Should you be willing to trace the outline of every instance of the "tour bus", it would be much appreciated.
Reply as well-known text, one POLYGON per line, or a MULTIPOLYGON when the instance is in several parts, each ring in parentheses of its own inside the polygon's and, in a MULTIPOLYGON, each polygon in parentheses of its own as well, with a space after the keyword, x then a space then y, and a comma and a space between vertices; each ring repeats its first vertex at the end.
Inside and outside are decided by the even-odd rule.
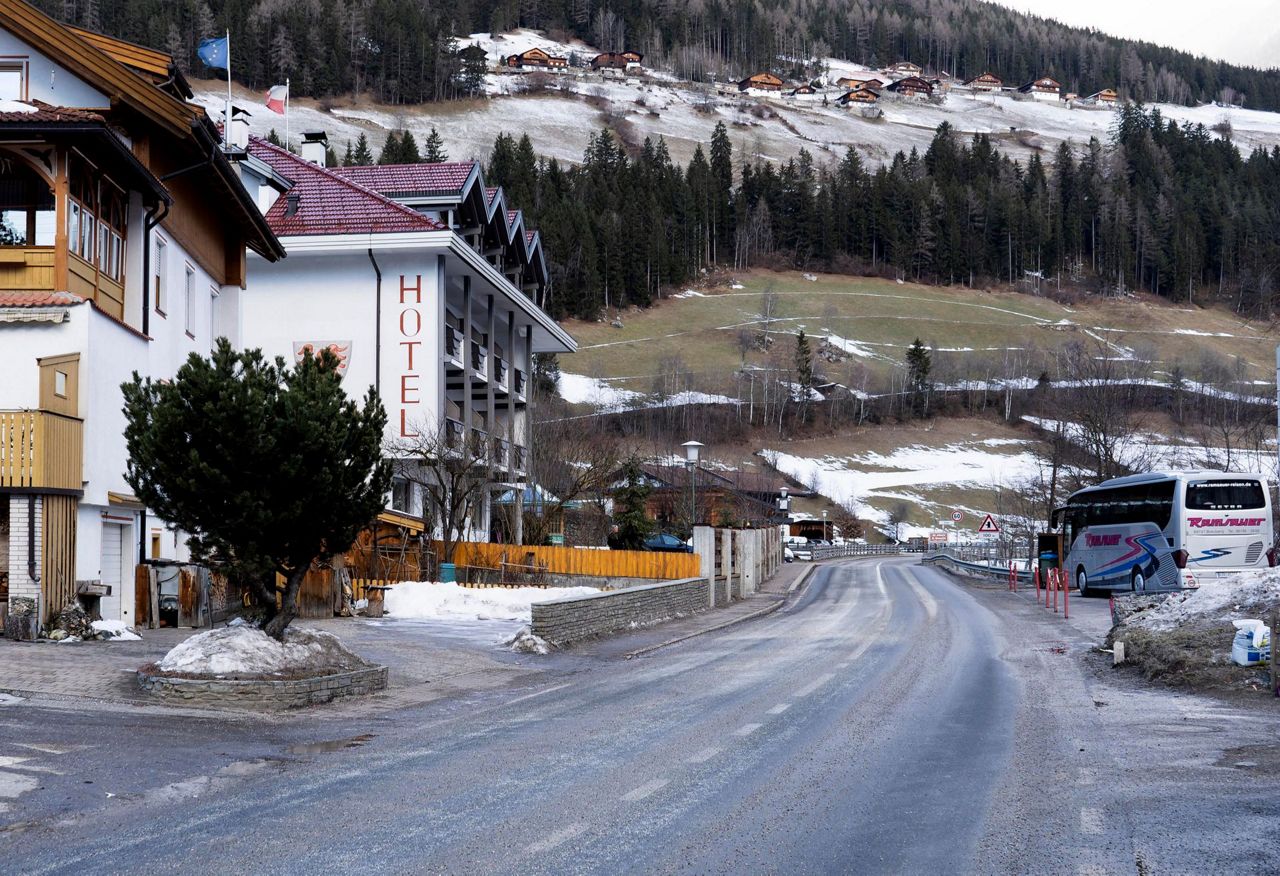
POLYGON ((1278 564, 1268 485, 1262 474, 1213 471, 1173 471, 1148 473, 1113 479, 1072 494, 1064 507, 1055 510, 1054 525, 1063 532, 1066 557, 1063 566, 1083 595, 1099 590, 1160 591, 1198 587, 1202 580, 1278 564))

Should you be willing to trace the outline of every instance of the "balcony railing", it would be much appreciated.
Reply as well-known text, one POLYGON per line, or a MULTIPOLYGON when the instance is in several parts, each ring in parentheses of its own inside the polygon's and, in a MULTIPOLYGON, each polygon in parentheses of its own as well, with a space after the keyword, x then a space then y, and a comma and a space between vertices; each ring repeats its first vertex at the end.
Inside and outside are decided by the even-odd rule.
POLYGON ((21 411, 0 411, 0 488, 19 488, 80 490, 83 486, 83 422, 79 419, 49 412, 25 410, 21 411))
POLYGON ((486 374, 486 367, 488 355, 488 351, 486 347, 473 341, 471 347, 471 366, 473 370, 482 376, 486 374))
POLYGON ((525 372, 519 369, 514 369, 514 381, 513 390, 516 396, 524 396, 526 387, 526 376, 525 372))
POLYGON ((527 452, 525 447, 521 445, 514 445, 513 449, 512 470, 519 472, 525 472, 527 463, 527 452))
POLYGON ((509 441, 499 438, 495 438, 493 442, 493 459, 496 464, 505 469, 508 465, 510 450, 511 446, 509 441))
POLYGON ((447 447, 454 448, 458 448, 463 444, 465 433, 465 429, 464 424, 459 421, 452 418, 446 418, 445 423, 445 442, 447 447))
POLYGON ((460 363, 462 359, 461 349, 463 340, 461 332, 450 325, 446 325, 445 330, 444 343, 446 356, 460 363))
POLYGON ((477 427, 472 427, 472 439, 474 446, 470 452, 473 453, 477 462, 487 462, 491 461, 493 453, 493 449, 489 441, 487 432, 477 427))
POLYGON ((494 378, 497 385, 505 388, 507 384, 508 364, 504 359, 495 357, 494 362, 494 378))

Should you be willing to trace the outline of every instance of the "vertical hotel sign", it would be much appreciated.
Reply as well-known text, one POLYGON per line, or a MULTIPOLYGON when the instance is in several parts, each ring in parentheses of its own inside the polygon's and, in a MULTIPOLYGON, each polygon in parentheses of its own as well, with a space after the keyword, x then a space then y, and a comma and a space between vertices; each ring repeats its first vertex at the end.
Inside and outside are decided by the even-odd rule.
POLYGON ((421 380, 424 361, 423 340, 422 275, 418 274, 413 285, 409 285, 405 276, 400 274, 400 305, 397 325, 398 331, 398 368, 400 375, 397 390, 399 409, 398 435, 403 438, 420 437, 415 427, 423 421, 421 380))

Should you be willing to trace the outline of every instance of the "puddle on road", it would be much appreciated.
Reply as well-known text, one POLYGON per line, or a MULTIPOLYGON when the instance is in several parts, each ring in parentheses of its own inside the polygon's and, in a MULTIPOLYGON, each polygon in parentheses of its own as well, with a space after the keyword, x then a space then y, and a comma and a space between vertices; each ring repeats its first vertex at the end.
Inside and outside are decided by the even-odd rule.
POLYGON ((301 743, 290 746, 285 749, 286 753, 301 755, 325 753, 360 747, 375 738, 375 734, 362 734, 348 738, 310 743, 301 743))
POLYGON ((1255 775, 1280 775, 1280 748, 1273 744, 1261 744, 1259 745, 1247 745, 1226 749, 1215 765, 1248 772, 1255 775))

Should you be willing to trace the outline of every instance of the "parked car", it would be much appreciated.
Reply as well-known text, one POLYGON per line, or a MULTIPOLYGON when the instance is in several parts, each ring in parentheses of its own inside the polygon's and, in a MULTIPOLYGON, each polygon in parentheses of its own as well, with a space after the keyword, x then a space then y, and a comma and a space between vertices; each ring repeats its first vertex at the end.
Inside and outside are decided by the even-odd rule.
POLYGON ((643 542, 646 550, 658 552, 677 552, 692 553, 692 547, 676 536, 668 533, 661 533, 643 542))
POLYGON ((792 551, 794 555, 795 559, 802 561, 813 561, 813 548, 809 543, 804 544, 797 544, 792 547, 792 551))
POLYGON ((790 545, 784 543, 783 548, 783 560, 786 564, 795 561, 796 557, 790 545))

